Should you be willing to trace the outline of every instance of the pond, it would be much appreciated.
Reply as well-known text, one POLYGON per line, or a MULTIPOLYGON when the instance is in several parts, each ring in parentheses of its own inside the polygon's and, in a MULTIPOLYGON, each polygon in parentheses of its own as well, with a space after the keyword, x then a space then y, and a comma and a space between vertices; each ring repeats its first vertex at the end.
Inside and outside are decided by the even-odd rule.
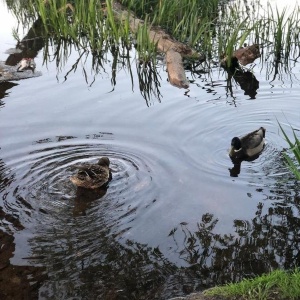
MULTIPOLYGON (((1 231, 13 236, 14 250, 10 260, 11 265, 41 268, 44 278, 38 284, 38 299, 167 299, 233 281, 278 269, 292 269, 299 266, 299 242, 300 206, 299 185, 286 166, 282 153, 288 146, 280 131, 278 121, 291 137, 290 123, 297 130, 300 126, 299 119, 300 64, 295 57, 287 71, 283 66, 276 75, 272 64, 259 59, 255 60, 252 71, 258 82, 257 91, 249 95, 235 80, 229 87, 226 73, 218 65, 206 72, 194 73, 187 71, 190 89, 179 89, 169 84, 163 60, 158 60, 156 71, 146 96, 141 86, 134 50, 130 52, 131 69, 122 61, 115 64, 113 54, 106 54, 103 67, 98 73, 94 73, 92 57, 83 55, 75 69, 74 67, 81 54, 71 46, 64 63, 57 66, 51 46, 47 63, 43 65, 43 50, 39 51, 35 59, 40 76, 7 84, 0 83, 0 199, 1 231), (95 162, 100 156, 107 156, 111 159, 112 179, 104 193, 78 192, 69 179, 74 172, 74 165, 85 162, 95 162), (231 139, 261 127, 266 128, 266 145, 261 155, 253 161, 243 161, 238 167, 234 166, 228 155, 231 139)), ((4 2, 0 2, 0 18, 7 23, 0 28, 0 61, 6 61, 9 55, 6 51, 17 46, 11 31, 17 26, 17 21, 7 9, 4 2)), ((27 278, 37 281, 31 272, 27 278)))

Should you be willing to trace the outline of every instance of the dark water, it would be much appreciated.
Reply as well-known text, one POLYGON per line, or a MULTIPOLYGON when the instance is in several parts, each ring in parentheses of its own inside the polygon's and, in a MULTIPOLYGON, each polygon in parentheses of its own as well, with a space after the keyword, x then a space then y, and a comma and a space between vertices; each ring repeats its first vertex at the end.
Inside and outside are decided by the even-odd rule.
MULTIPOLYGON (((73 50, 65 65, 57 70, 55 62, 42 65, 42 51, 36 58, 37 68, 43 76, 16 82, 0 101, 0 205, 3 211, 19 220, 24 227, 21 231, 6 219, 1 219, 1 230, 14 234, 16 248, 11 264, 46 266, 48 277, 39 290, 39 299, 164 299, 185 294, 217 284, 238 280, 279 268, 290 269, 299 266, 299 207, 300 202, 299 185, 286 168, 281 151, 288 146, 279 132, 278 120, 291 137, 290 124, 299 129, 299 65, 296 61, 288 73, 282 72, 274 78, 265 72, 258 60, 253 72, 260 84, 254 100, 234 82, 231 92, 227 89, 226 74, 217 67, 202 75, 186 74, 193 80, 189 90, 178 89, 168 84, 166 70, 160 62, 157 71, 160 78, 159 99, 154 95, 146 101, 139 90, 135 64, 135 52, 131 53, 133 85, 127 68, 117 65, 116 86, 112 88, 111 73, 112 56, 107 54, 105 70, 98 74, 93 85, 87 84, 81 67, 64 78, 78 57, 78 53, 73 50), (113 179, 104 193, 78 193, 69 180, 74 171, 71 166, 83 162, 94 162, 103 154, 111 158, 113 179), (231 138, 251 131, 261 126, 266 128, 266 146, 259 158, 251 162, 243 161, 239 170, 229 171, 234 167, 228 155, 231 138)), ((11 29, 7 29, 7 34, 3 34, 0 58, 4 62, 8 55, 3 52, 16 44, 10 36, 11 29)), ((94 82, 90 56, 83 64, 90 83, 94 82)), ((9 21, 14 18, 1 9, 9 21)))

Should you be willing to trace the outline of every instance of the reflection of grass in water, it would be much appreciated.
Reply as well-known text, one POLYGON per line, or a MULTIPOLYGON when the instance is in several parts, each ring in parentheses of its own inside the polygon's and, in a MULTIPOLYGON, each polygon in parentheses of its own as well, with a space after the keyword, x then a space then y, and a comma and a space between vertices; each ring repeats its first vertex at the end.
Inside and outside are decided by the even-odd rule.
POLYGON ((268 274, 252 279, 243 280, 239 283, 231 284, 225 285, 227 286, 216 287, 206 291, 204 295, 221 295, 227 297, 236 299, 241 297, 243 299, 255 300, 278 299, 299 299, 300 293, 300 274, 299 269, 289 273, 281 270, 277 270, 268 274))
MULTIPOLYGON (((56 1, 33 0, 28 2, 28 9, 41 17, 46 32, 48 36, 60 38, 70 41, 83 49, 89 49, 96 52, 103 51, 107 52, 121 43, 124 46, 131 47, 132 34, 129 29, 129 19, 125 17, 119 20, 115 17, 111 0, 107 0, 103 2, 94 0, 84 1, 77 0, 73 1, 62 0, 56 1)), ((149 24, 145 22, 141 29, 135 34, 135 38, 139 43, 138 51, 142 57, 147 53, 156 53, 156 46, 149 42, 149 37, 145 33, 149 24)), ((11 4, 11 7, 17 16, 21 16, 25 8, 16 4, 11 4)))

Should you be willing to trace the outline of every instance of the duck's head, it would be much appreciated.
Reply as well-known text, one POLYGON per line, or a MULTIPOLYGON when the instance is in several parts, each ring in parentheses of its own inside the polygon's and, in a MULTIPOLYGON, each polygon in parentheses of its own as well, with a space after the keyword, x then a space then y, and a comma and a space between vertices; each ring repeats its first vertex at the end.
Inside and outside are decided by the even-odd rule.
POLYGON ((232 157, 236 157, 238 151, 241 149, 242 145, 240 138, 236 137, 234 137, 231 142, 231 147, 229 152, 229 156, 232 157))
POLYGON ((242 146, 240 138, 236 137, 234 137, 231 142, 231 145, 234 150, 239 150, 242 146))
POLYGON ((103 157, 99 159, 98 164, 99 165, 107 167, 109 167, 110 163, 110 161, 108 157, 103 157))

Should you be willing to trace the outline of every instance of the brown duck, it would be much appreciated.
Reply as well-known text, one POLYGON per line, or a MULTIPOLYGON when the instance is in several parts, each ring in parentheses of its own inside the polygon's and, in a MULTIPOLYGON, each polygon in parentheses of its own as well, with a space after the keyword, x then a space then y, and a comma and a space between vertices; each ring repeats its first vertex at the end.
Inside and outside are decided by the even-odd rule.
POLYGON ((95 189, 103 187, 106 187, 108 182, 112 179, 111 171, 109 167, 110 161, 108 157, 103 157, 99 159, 98 164, 86 164, 73 166, 78 169, 78 173, 70 178, 71 182, 78 187, 89 189, 95 189))
POLYGON ((265 141, 265 133, 266 129, 262 127, 259 128, 259 129, 252 132, 240 138, 238 137, 234 137, 231 142, 231 148, 229 154, 230 157, 233 158, 244 159, 253 157, 257 155, 263 150, 265 141))

